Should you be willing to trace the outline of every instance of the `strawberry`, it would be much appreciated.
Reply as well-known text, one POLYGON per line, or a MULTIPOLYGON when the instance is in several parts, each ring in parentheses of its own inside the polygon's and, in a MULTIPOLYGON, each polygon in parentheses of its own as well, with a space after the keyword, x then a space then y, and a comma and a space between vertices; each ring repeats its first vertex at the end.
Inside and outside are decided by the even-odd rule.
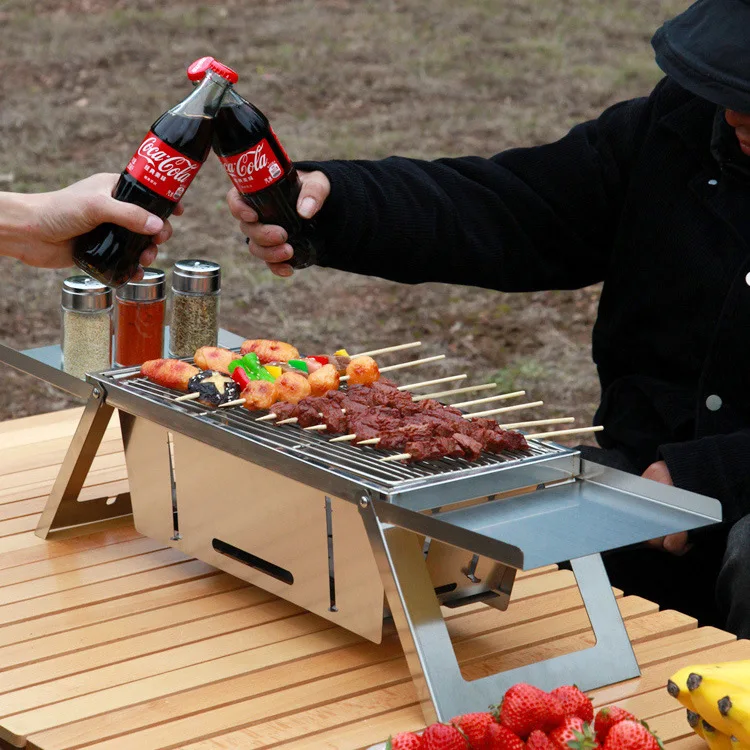
POLYGON ((422 738, 418 735, 412 732, 401 732, 394 736, 391 736, 386 743, 386 750, 423 750, 422 738))
POLYGON ((527 739, 526 746, 527 750, 556 750, 556 747, 546 734, 540 730, 533 730, 527 739))
POLYGON ((422 735, 422 750, 469 750, 469 745, 465 736, 457 727, 450 724, 438 723, 434 723, 425 729, 422 735))
POLYGON ((592 750, 599 747, 596 741, 593 730, 590 724, 586 723, 578 717, 567 717, 562 724, 549 733, 549 738, 552 742, 556 750, 592 750))
POLYGON ((526 739, 533 730, 538 729, 546 731, 558 725, 564 718, 563 706, 557 698, 531 685, 524 683, 518 683, 507 690, 498 709, 499 722, 523 739, 526 739))
POLYGON ((630 720, 637 721, 636 717, 627 711, 615 705, 603 708, 598 711, 595 718, 594 725, 597 741, 604 746, 607 735, 612 727, 621 721, 626 720, 630 720))
POLYGON ((594 711, 591 699, 587 696, 574 685, 565 685, 552 690, 550 694, 558 698, 562 704, 565 716, 577 716, 585 722, 592 722, 594 719, 594 711))
POLYGON ((611 728, 607 736, 604 746, 604 750, 664 750, 662 743, 648 728, 644 723, 636 720, 624 719, 611 728))
POLYGON ((494 722, 487 727, 483 742, 474 746, 476 750, 525 750, 525 744, 523 740, 506 727, 500 724, 494 722))
POLYGON ((460 715, 451 719, 450 723, 458 727, 464 734, 468 740, 471 747, 478 750, 483 742, 488 726, 495 723, 493 716, 487 712, 477 712, 460 715))

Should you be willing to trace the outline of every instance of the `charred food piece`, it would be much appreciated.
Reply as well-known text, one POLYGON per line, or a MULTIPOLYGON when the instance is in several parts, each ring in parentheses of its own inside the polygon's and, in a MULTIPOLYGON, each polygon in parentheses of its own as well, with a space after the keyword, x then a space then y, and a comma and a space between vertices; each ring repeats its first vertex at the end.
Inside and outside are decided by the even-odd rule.
POLYGON ((217 407, 221 404, 240 398, 240 386, 229 377, 217 371, 211 370, 205 370, 192 377, 188 384, 188 391, 200 394, 198 400, 201 404, 217 407))

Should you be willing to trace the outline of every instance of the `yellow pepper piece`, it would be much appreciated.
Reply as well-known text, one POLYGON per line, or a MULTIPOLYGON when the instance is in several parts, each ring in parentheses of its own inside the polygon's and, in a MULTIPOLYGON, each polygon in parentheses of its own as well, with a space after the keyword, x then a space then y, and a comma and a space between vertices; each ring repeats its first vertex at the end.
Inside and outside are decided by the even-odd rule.
POLYGON ((281 367, 273 365, 264 365, 264 369, 272 376, 277 379, 281 376, 282 372, 281 367))
POLYGON ((342 348, 342 349, 337 350, 335 353, 336 356, 344 356, 348 357, 349 355, 347 351, 347 350, 342 348))

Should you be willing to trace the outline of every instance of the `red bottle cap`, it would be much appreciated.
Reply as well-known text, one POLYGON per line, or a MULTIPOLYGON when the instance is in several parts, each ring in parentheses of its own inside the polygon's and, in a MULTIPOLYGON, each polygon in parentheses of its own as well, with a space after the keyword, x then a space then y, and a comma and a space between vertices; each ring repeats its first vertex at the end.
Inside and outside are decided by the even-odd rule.
POLYGON ((203 79, 207 70, 212 70, 234 85, 238 80, 238 74, 232 69, 216 60, 210 56, 205 56, 193 62, 187 69, 187 76, 191 81, 196 82, 203 79))
POLYGON ((237 83, 239 76, 233 69, 215 60, 210 63, 209 68, 233 84, 237 83))

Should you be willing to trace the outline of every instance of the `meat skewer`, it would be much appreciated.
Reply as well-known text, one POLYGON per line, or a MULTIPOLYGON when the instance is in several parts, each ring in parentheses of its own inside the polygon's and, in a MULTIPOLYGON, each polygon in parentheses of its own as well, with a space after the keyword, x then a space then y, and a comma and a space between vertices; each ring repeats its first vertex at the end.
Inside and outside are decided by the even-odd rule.
MULTIPOLYGON (((503 407, 474 414, 461 414, 463 419, 470 421, 475 417, 479 415, 488 416, 509 411, 513 411, 525 408, 539 406, 543 405, 543 401, 529 402, 524 404, 520 404, 509 407, 503 407)), ((329 442, 348 442, 357 440, 357 445, 363 443, 357 439, 357 433, 349 433, 344 435, 338 436, 330 439, 329 442)), ((375 444, 368 439, 367 444, 375 444)))
MULTIPOLYGON (((554 418, 521 422, 509 424, 498 424, 498 428, 504 430, 513 430, 524 427, 567 423, 571 423, 575 421, 575 417, 564 417, 562 418, 554 418)), ((358 446, 371 445, 376 445, 380 442, 380 438, 372 438, 356 442, 358 446)), ((333 438, 328 442, 335 442, 339 438, 333 438)), ((527 434, 525 437, 529 437, 527 434)))
MULTIPOLYGON (((442 393, 435 393, 411 397, 414 402, 431 398, 439 397, 445 393, 454 394, 462 393, 477 390, 483 390, 497 386, 493 383, 463 388, 456 389, 442 393)), ((409 384, 395 387, 397 391, 411 390, 416 387, 419 387, 426 384, 439 381, 427 381, 423 383, 409 384)), ((278 418, 274 410, 258 418, 254 421, 272 421, 278 418)), ((223 406, 231 406, 240 404, 243 400, 239 400, 235 402, 229 402, 223 406)), ((257 407, 257 411, 264 408, 274 409, 274 403, 267 406, 257 407)), ((458 376, 451 376, 448 379, 466 378, 465 374, 458 376)), ((386 384, 389 382, 382 378, 379 382, 386 384)), ((440 379, 443 382, 447 379, 440 379)))
MULTIPOLYGON (((529 402, 512 406, 506 407, 470 414, 466 414, 462 415, 464 419, 470 420, 478 416, 489 416, 500 413, 534 407, 543 405, 544 401, 537 401, 535 402, 529 402)), ((353 439, 357 436, 346 435, 345 437, 353 439)), ((459 405, 450 405, 455 408, 459 405)), ((276 424, 281 424, 277 422, 276 424)))

